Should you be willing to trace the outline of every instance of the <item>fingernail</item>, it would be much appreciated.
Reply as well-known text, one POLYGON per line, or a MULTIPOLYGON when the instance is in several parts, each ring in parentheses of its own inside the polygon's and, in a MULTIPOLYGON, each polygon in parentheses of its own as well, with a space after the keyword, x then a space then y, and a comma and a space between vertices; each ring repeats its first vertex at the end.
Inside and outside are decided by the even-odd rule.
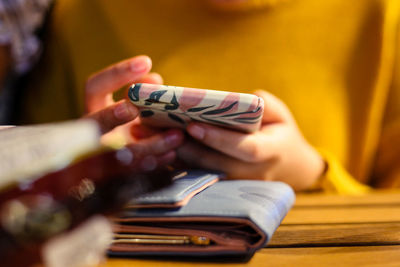
POLYGON ((145 171, 150 171, 154 170, 157 166, 157 162, 155 157, 153 156, 145 156, 141 162, 141 168, 145 171))
POLYGON ((181 139, 179 135, 176 133, 169 133, 164 136, 165 143, 170 146, 175 146, 179 144, 181 139))
POLYGON ((132 72, 142 72, 146 70, 151 63, 150 59, 146 57, 145 59, 142 58, 134 61, 132 62, 130 67, 132 72))
POLYGON ((122 120, 130 120, 136 117, 136 112, 134 111, 134 107, 128 103, 124 102, 120 104, 116 106, 116 107, 114 110, 114 114, 117 119, 122 120))
POLYGON ((192 125, 188 127, 187 130, 191 136, 195 137, 194 138, 202 140, 204 138, 205 134, 205 130, 204 128, 197 125, 192 125))

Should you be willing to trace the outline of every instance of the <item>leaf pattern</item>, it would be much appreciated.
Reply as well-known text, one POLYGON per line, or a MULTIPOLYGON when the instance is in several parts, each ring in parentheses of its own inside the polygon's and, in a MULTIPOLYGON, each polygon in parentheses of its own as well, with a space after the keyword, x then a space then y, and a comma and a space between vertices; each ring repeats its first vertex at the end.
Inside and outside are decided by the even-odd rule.
POLYGON ((178 123, 183 127, 192 120, 205 122, 225 127, 233 128, 248 132, 256 130, 260 126, 263 113, 262 100, 255 95, 232 93, 228 92, 178 87, 160 85, 140 84, 136 84, 130 88, 128 95, 132 102, 139 106, 147 107, 157 103, 150 110, 146 109, 141 111, 141 117, 146 120, 152 119, 152 125, 168 126, 171 120, 178 123), (184 101, 181 104, 180 99, 184 101))
POLYGON ((210 105, 212 106, 199 107, 191 108, 186 111, 190 112, 199 112, 204 110, 215 106, 216 105, 210 105))
POLYGON ((168 117, 177 122, 184 125, 186 124, 185 121, 178 116, 172 113, 168 113, 168 117))
POLYGON ((224 113, 232 109, 238 102, 239 101, 236 101, 234 102, 228 106, 224 108, 214 110, 205 112, 204 111, 203 115, 214 115, 224 113))
POLYGON ((261 116, 257 117, 250 117, 234 118, 233 121, 248 121, 250 123, 255 123, 253 122, 257 121, 261 119, 261 116))
POLYGON ((250 120, 246 120, 245 118, 237 118, 233 120, 233 121, 246 124, 254 124, 254 121, 250 120))
POLYGON ((203 116, 199 116, 206 121, 211 122, 212 122, 218 125, 222 125, 226 126, 229 125, 233 125, 225 121, 222 121, 214 119, 208 118, 203 116))
POLYGON ((173 95, 172 101, 171 99, 171 104, 166 104, 165 107, 166 110, 175 110, 179 108, 179 104, 176 98, 175 92, 173 95))
POLYGON ((129 98, 133 101, 135 101, 133 102, 139 101, 139 91, 142 84, 138 83, 139 84, 135 84, 134 87, 131 87, 128 93, 129 98))
POLYGON ((160 101, 161 96, 167 92, 167 90, 160 90, 158 91, 152 92, 149 97, 149 98, 145 100, 145 105, 152 105, 154 103, 159 103, 160 101))
POLYGON ((220 116, 222 117, 232 117, 241 115, 250 114, 256 113, 260 111, 261 107, 258 107, 257 109, 253 111, 253 110, 251 111, 241 112, 229 114, 223 115, 220 116))
POLYGON ((144 118, 147 117, 153 116, 154 114, 154 112, 150 110, 143 110, 142 112, 141 110, 140 116, 144 118))

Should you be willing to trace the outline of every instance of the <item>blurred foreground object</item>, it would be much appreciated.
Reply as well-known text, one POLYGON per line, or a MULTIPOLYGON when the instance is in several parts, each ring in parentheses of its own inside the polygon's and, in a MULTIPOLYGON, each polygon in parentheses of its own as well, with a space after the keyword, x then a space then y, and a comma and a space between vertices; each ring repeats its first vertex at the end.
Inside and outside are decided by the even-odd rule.
POLYGON ((42 53, 45 31, 53 0, 1 0, 0 3, 0 124, 8 124, 14 122, 17 115, 17 107, 18 97, 21 92, 22 85, 26 76, 39 60, 42 53))
POLYGON ((29 70, 38 57, 41 50, 41 44, 36 32, 41 26, 48 10, 51 6, 52 0, 28 0, 8 1, 2 0, 0 3, 0 45, 10 45, 14 70, 18 73, 23 73, 29 70))
POLYGON ((8 128, 0 131, 0 211, 0 255, 5 266, 28 266, 42 261, 48 266, 82 266, 99 262, 111 239, 111 228, 106 219, 96 214, 108 213, 117 209, 131 198, 164 186, 172 181, 167 169, 156 169, 150 173, 142 169, 142 158, 127 148, 116 150, 102 148, 99 141, 100 135, 97 124, 91 121, 81 121, 38 126, 8 128))
POLYGON ((1 148, 0 153, 0 192, 10 185, 17 183, 22 183, 25 181, 29 181, 51 171, 63 168, 72 162, 78 156, 94 150, 100 146, 100 133, 95 123, 87 121, 80 121, 78 122, 72 122, 34 126, 14 127, 0 130, 0 144, 1 148))

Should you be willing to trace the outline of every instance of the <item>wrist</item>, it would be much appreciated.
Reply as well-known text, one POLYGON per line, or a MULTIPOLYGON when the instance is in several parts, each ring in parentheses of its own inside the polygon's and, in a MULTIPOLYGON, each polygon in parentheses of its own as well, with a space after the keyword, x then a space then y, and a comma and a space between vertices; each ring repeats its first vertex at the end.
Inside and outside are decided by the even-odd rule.
POLYGON ((303 165, 309 166, 305 169, 304 176, 304 180, 303 187, 299 190, 317 190, 321 187, 318 186, 323 178, 328 169, 328 164, 321 155, 315 148, 308 144, 308 154, 307 160, 309 162, 303 165))

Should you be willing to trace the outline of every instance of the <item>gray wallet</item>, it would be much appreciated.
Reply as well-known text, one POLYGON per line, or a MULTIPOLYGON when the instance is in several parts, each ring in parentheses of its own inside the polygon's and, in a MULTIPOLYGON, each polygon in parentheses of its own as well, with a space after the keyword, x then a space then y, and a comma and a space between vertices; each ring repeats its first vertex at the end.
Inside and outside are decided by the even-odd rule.
POLYGON ((252 255, 255 251, 265 246, 295 201, 295 194, 289 186, 281 182, 273 182, 246 180, 220 180, 221 174, 196 170, 198 171, 186 171, 169 187, 131 201, 126 210, 113 219, 114 223, 114 240, 109 250, 109 254, 115 256, 148 256, 152 255, 169 256, 207 256, 252 255))

